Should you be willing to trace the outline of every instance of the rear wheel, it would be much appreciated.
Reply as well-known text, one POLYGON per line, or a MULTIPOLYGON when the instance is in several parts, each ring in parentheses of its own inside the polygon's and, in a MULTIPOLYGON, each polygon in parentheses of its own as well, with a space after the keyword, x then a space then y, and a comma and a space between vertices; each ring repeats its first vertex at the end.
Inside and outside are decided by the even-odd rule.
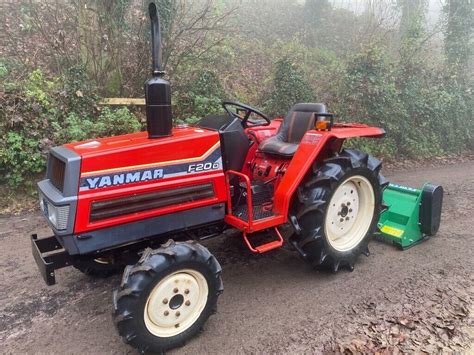
POLYGON ((113 257, 100 257, 102 258, 88 259, 78 259, 73 262, 73 266, 80 271, 85 274, 92 277, 99 278, 106 278, 112 275, 117 274, 123 270, 124 266, 125 265, 116 263, 113 257))
POLYGON ((194 242, 178 242, 170 241, 157 250, 147 249, 138 263, 125 269, 120 288, 114 292, 114 321, 123 340, 141 351, 162 352, 168 349, 179 346, 192 337, 201 329, 208 317, 216 311, 217 300, 223 289, 221 277, 221 267, 213 255, 204 247, 194 242))
POLYGON ((336 157, 325 160, 323 165, 314 169, 313 173, 298 190, 298 200, 295 207, 297 220, 301 229, 300 234, 294 237, 299 249, 303 251, 308 261, 315 266, 325 266, 336 272, 341 267, 346 267, 352 270, 356 259, 362 253, 368 255, 368 244, 377 226, 378 219, 382 209, 382 191, 389 182, 380 174, 381 162, 368 154, 355 150, 346 149, 336 157))

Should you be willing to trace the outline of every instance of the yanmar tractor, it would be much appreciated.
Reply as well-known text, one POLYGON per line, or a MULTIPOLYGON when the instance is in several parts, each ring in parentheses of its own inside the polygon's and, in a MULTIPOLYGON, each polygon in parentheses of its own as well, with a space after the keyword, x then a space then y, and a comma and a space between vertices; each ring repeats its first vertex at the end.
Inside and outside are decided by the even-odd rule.
POLYGON ((32 237, 33 254, 43 277, 48 285, 55 284, 55 270, 70 265, 89 275, 105 276, 124 268, 122 281, 113 294, 114 322, 123 340, 141 351, 162 351, 182 344, 197 333, 216 308, 217 300, 223 289, 220 266, 216 258, 198 241, 215 236, 224 236, 223 231, 230 228, 239 230, 243 241, 252 253, 265 253, 288 244, 312 265, 336 271, 343 266, 351 271, 360 253, 368 255, 368 244, 378 227, 394 241, 411 239, 404 247, 435 233, 439 225, 442 191, 440 187, 429 185, 422 191, 395 186, 391 188, 389 209, 379 218, 386 207, 381 200, 388 182, 380 173, 381 162, 365 152, 344 148, 344 141, 354 137, 382 138, 385 134, 383 129, 355 123, 337 123, 322 103, 299 103, 294 105, 283 119, 271 119, 257 109, 237 102, 227 101, 222 104, 226 115, 205 117, 196 126, 172 125, 170 84, 162 78, 159 17, 154 3, 149 6, 152 32, 153 77, 145 83, 147 131, 68 144, 50 149, 46 179, 38 183, 41 209, 55 235, 47 238, 32 237), (407 223, 412 223, 413 234, 403 239, 407 223), (293 232, 283 238, 281 231, 282 226, 293 232))

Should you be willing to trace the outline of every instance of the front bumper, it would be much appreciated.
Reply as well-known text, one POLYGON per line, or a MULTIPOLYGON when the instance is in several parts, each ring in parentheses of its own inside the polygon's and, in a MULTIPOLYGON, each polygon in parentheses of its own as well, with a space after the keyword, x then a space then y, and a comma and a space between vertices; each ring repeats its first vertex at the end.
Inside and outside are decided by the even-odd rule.
POLYGON ((32 234, 31 237, 32 249, 32 253, 39 270, 43 278, 47 285, 53 285, 56 283, 55 278, 55 270, 71 265, 72 265, 72 261, 71 257, 54 236, 39 239, 36 234, 32 234))

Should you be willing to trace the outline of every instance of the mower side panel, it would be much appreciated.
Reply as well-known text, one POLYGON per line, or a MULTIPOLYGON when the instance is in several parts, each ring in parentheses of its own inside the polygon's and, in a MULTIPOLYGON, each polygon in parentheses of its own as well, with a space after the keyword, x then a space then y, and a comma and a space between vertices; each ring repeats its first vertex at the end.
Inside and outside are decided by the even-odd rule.
POLYGON ((341 125, 335 125, 331 131, 321 131, 311 130, 307 132, 303 138, 284 175, 275 193, 274 200, 274 206, 275 214, 282 215, 285 217, 285 223, 287 220, 288 212, 291 199, 297 188, 299 186, 314 162, 323 161, 331 151, 336 150, 335 147, 340 147, 343 141, 348 138, 359 137, 383 137, 386 132, 382 129, 360 124, 345 124, 341 125))

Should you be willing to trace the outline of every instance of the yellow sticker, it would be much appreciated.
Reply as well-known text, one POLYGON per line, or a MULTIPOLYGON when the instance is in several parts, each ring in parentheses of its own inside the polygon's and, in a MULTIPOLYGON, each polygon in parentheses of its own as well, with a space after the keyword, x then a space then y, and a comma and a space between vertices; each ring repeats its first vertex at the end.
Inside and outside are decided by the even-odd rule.
POLYGON ((387 225, 386 225, 381 228, 381 230, 382 232, 395 237, 401 237, 404 231, 400 229, 394 228, 387 225))

